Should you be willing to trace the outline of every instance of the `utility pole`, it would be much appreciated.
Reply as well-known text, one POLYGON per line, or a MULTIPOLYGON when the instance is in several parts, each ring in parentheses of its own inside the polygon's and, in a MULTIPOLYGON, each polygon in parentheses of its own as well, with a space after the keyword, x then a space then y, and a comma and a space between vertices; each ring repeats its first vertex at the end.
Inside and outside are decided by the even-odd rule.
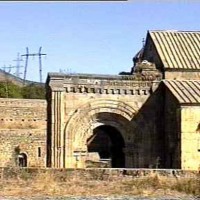
POLYGON ((18 77, 20 77, 20 67, 24 67, 20 65, 20 62, 24 60, 20 58, 20 54, 18 52, 17 57, 15 60, 12 61, 16 61, 16 71, 15 75, 18 77))
POLYGON ((42 56, 44 56, 48 54, 41 53, 42 47, 39 48, 39 52, 37 53, 29 53, 29 50, 27 46, 26 48, 26 54, 20 56, 23 56, 21 57, 25 56, 26 58, 25 66, 24 75, 24 83, 25 85, 27 70, 28 64, 28 60, 29 56, 33 56, 31 57, 38 56, 39 58, 39 70, 40 78, 40 82, 42 82, 42 56))
POLYGON ((26 77, 27 69, 28 63, 29 51, 27 46, 26 49, 26 54, 20 56, 23 56, 21 57, 26 56, 25 66, 24 73, 24 78, 23 81, 25 85, 26 77))
POLYGON ((40 56, 45 55, 47 54, 42 54, 41 52, 42 46, 41 48, 40 46, 38 55, 39 57, 39 70, 40 78, 40 82, 42 82, 42 57, 40 56))
POLYGON ((16 68, 16 66, 9 65, 7 68, 5 65, 1 68, 3 68, 3 71, 10 74, 12 68, 16 68), (8 71, 5 70, 8 69, 8 71))

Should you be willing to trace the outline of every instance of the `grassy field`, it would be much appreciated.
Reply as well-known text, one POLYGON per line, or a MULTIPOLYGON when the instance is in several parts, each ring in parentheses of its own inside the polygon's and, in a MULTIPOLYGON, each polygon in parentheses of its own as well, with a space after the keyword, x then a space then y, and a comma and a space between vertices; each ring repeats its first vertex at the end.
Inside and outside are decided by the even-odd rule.
POLYGON ((155 174, 143 177, 138 178, 128 177, 119 177, 102 179, 100 178, 96 178, 89 180, 83 177, 79 176, 75 176, 68 178, 64 176, 56 176, 50 173, 38 173, 33 176, 29 173, 23 172, 19 176, 9 177, 1 177, 0 182, 0 196, 17 196, 21 197, 36 196, 67 196, 65 195, 74 196, 94 196, 101 195, 99 196, 120 195, 128 195, 133 196, 135 195, 152 197, 156 196, 156 197, 169 195, 174 196, 182 196, 189 195, 200 196, 200 180, 198 174, 196 178, 180 178, 162 176, 155 174))

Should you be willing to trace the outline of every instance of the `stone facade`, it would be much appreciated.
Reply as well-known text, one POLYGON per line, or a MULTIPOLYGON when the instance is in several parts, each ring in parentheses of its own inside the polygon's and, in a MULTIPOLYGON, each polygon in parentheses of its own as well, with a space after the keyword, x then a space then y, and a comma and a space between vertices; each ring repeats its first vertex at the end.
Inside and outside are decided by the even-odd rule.
POLYGON ((46 123, 47 119, 46 114, 46 100, 35 100, 13 99, 4 99, 0 98, 0 108, 1 112, 0 123, 0 166, 13 166, 24 165, 30 167, 46 167, 46 123))
MULTIPOLYGON (((141 51, 133 58, 134 66, 130 73, 123 71, 124 76, 109 76, 81 75, 49 74, 48 81, 48 106, 49 104, 48 115, 49 120, 48 127, 48 156, 49 166, 54 167, 86 167, 87 160, 93 159, 90 154, 98 153, 102 160, 110 158, 112 167, 145 167, 174 168, 191 169, 198 170, 200 165, 199 152, 199 147, 187 148, 188 141, 192 141, 198 144, 198 134, 193 130, 188 129, 190 122, 184 118, 183 108, 188 104, 190 109, 189 115, 193 116, 193 109, 195 114, 200 106, 199 85, 199 55, 197 51, 199 39, 199 32, 186 32, 155 31, 148 32, 145 45, 141 51), (194 82, 170 82, 169 85, 162 80, 190 80, 194 82), (118 160, 124 160, 116 165, 114 148, 118 155, 118 160), (106 145, 109 150, 104 154, 100 151, 104 151, 106 145), (118 131, 111 130, 116 133, 110 133, 111 128, 107 127, 113 127, 118 131), (116 140, 121 140, 120 145, 116 146, 116 140), (107 133, 110 139, 102 136, 107 133), (101 143, 107 144, 99 147, 101 143)), ((193 123, 197 124, 199 118, 194 118, 193 123)))
POLYGON ((181 130, 180 134, 181 136, 181 168, 184 169, 190 169, 188 170, 196 169, 200 169, 200 120, 200 106, 181 106, 180 110, 181 118, 181 122, 180 126, 181 130))
POLYGON ((163 132, 165 140, 164 144, 165 146, 165 167, 168 168, 181 168, 181 154, 180 127, 180 118, 181 120, 180 113, 180 107, 178 102, 168 89, 163 87, 164 93, 163 95, 165 96, 164 107, 163 106, 164 111, 163 118, 164 116, 163 125, 163 132))
POLYGON ((1 114, 0 119, 0 160, 1 166, 16 166, 66 168, 108 167, 119 168, 160 168, 192 170, 200 170, 200 79, 200 68, 199 61, 200 55, 193 50, 200 48, 197 45, 200 33, 170 32, 156 31, 148 33, 145 45, 133 60, 135 64, 130 72, 123 72, 124 75, 67 74, 61 73, 49 73, 46 81, 47 101, 39 100, 0 99, 1 114))
POLYGON ((48 78, 48 120, 48 166, 56 168, 86 168, 89 161, 100 162, 108 159, 112 160, 109 166, 114 167, 139 168, 167 168, 193 170, 198 170, 200 162, 199 147, 200 143, 199 134, 199 110, 200 106, 194 105, 191 101, 190 106, 184 106, 184 103, 189 103, 177 99, 166 83, 158 79, 150 80, 141 80, 142 73, 140 70, 136 75, 128 76, 101 76, 50 74, 48 78), (107 154, 102 153, 107 147, 107 154), (117 145, 115 140, 119 140, 117 145), (117 163, 115 160, 122 161, 117 163), (112 151, 115 149, 116 154, 112 151))
MULTIPOLYGON (((94 134, 94 130, 99 127, 113 127, 119 131, 124 145, 121 153, 125 154, 123 159, 125 160, 125 167, 133 167, 133 163, 131 161, 132 152, 134 147, 135 134, 133 130, 134 123, 133 118, 150 95, 153 82, 147 79, 141 80, 142 76, 116 76, 97 76, 82 75, 67 76, 63 74, 49 74, 48 81, 49 88, 48 105, 50 105, 48 116, 51 120, 49 126, 50 128, 48 133, 50 136, 48 145, 50 145, 49 154, 51 154, 51 158, 50 167, 85 167, 86 160, 88 159, 88 149, 87 140, 94 134)), ((116 163, 117 167, 122 167, 121 165, 116 163)), ((114 152, 107 152, 111 154, 114 152)))

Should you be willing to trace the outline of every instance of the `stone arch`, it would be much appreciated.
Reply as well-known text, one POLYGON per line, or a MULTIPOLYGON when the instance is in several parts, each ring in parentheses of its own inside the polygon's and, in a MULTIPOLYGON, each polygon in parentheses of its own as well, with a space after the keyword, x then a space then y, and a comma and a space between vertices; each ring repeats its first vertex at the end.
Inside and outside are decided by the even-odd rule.
POLYGON ((67 123, 65 128, 65 132, 68 131, 69 128, 72 123, 76 120, 76 118, 82 114, 83 115, 87 112, 91 112, 95 113, 100 112, 106 112, 115 113, 121 115, 130 121, 138 110, 138 106, 137 105, 133 106, 137 108, 135 110, 133 107, 126 103, 122 101, 117 100, 105 99, 100 99, 98 100, 91 100, 88 102, 82 105, 81 105, 72 113, 70 118, 67 123))
POLYGON ((122 101, 107 99, 101 99, 99 100, 92 100, 82 105, 73 112, 65 127, 65 130, 64 139, 70 139, 73 134, 73 130, 75 126, 76 129, 80 123, 85 117, 87 114, 87 120, 94 120, 93 117, 95 114, 100 113, 106 112, 109 113, 114 113, 119 115, 123 117, 129 121, 131 121, 133 117, 138 109, 134 109, 133 107, 122 101))
POLYGON ((126 134, 131 128, 131 121, 136 112, 136 110, 131 106, 124 102, 115 100, 105 99, 99 100, 93 100, 81 106, 75 110, 70 119, 66 125, 64 133, 64 139, 65 155, 72 156, 74 151, 79 152, 77 151, 83 152, 87 151, 87 147, 86 142, 88 138, 92 135, 92 130, 99 126, 104 125, 112 126, 118 130, 122 135, 125 142, 126 140, 126 134))

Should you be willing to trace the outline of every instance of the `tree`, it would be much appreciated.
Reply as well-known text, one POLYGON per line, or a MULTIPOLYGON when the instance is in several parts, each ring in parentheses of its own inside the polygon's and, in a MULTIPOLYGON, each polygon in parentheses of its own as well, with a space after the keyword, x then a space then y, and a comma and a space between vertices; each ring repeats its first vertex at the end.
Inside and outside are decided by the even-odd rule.
POLYGON ((14 83, 10 82, 6 81, 8 82, 0 82, 0 98, 17 98, 34 99, 45 99, 45 87, 44 85, 40 85, 32 84, 25 86, 21 87, 23 86, 15 85, 14 83))
POLYGON ((14 84, 10 82, 0 82, 0 97, 3 98, 22 98, 21 90, 20 86, 14 84))
POLYGON ((31 85, 24 86, 22 89, 22 94, 23 98, 30 99, 45 99, 45 86, 41 85, 29 84, 31 85))

